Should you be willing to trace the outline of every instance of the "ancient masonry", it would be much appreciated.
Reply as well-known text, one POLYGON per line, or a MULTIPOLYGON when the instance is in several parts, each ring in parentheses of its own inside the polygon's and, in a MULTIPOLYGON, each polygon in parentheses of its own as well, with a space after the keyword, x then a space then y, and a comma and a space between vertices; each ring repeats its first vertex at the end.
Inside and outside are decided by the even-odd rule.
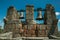
POLYGON ((26 11, 25 9, 26 13, 25 12, 26 16, 27 17, 23 17, 22 13, 21 15, 22 12, 23 14, 24 10, 17 11, 13 6, 11 6, 8 8, 6 17, 4 19, 4 24, 5 22, 4 27, 4 32, 13 32, 12 36, 13 34, 13 37, 48 37, 50 35, 57 35, 58 31, 57 23, 58 21, 56 18, 55 12, 55 8, 50 4, 47 4, 45 9, 43 10, 45 10, 44 13, 44 17, 42 18, 41 12, 44 11, 40 8, 37 9, 38 13, 37 12, 38 15, 36 20, 44 20, 44 24, 38 24, 34 21, 34 17, 33 14, 34 16, 34 11, 37 11, 35 10, 33 5, 26 5, 26 11), (25 18, 25 21, 23 22, 22 23, 21 18, 25 18), (20 15, 18 14, 20 13, 20 15))

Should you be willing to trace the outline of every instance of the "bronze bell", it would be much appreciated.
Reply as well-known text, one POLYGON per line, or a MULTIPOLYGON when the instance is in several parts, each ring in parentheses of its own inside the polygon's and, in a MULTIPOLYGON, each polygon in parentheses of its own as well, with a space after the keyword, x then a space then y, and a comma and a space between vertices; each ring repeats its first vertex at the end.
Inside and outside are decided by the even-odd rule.
POLYGON ((18 18, 23 19, 24 18, 24 14, 23 13, 25 12, 20 12, 20 17, 18 18))
POLYGON ((39 8, 36 10, 38 11, 38 15, 36 19, 37 20, 42 20, 43 19, 42 14, 42 10, 43 9, 39 8))

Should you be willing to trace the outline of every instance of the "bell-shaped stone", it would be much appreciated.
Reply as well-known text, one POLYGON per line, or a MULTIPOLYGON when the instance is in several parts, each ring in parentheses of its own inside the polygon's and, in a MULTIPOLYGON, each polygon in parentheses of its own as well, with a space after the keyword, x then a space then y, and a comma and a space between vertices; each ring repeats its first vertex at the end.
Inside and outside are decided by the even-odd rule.
POLYGON ((4 19, 4 23, 6 24, 8 20, 5 16, 4 19))
POLYGON ((24 18, 24 14, 23 13, 25 12, 20 12, 20 19, 23 19, 24 18))
POLYGON ((40 11, 38 11, 38 15, 36 19, 37 20, 42 20, 43 19, 42 16, 42 12, 40 11))
POLYGON ((41 13, 43 12, 39 11, 38 16, 38 18, 42 18, 42 14, 41 13))
POLYGON ((5 21, 9 21, 8 20, 5 16, 4 19, 5 21))

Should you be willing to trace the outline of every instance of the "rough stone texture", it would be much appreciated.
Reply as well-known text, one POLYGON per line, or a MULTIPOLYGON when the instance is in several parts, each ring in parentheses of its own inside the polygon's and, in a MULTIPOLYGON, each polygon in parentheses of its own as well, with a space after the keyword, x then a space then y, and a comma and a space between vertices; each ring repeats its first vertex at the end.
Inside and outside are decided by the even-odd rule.
POLYGON ((17 38, 5 39, 0 39, 1 40, 60 40, 60 38, 56 39, 50 39, 47 37, 17 37, 17 38))
POLYGON ((5 30, 3 31, 8 32, 10 31, 13 32, 13 37, 48 37, 50 35, 56 35, 58 31, 57 22, 56 15, 55 14, 55 10, 53 6, 49 4, 49 5, 46 6, 46 8, 44 16, 44 24, 43 25, 41 24, 37 24, 34 20, 34 15, 33 17, 34 13, 34 6, 31 6, 27 5, 26 8, 26 21, 22 23, 19 18, 19 16, 17 10, 13 7, 9 7, 8 10, 6 18, 4 20, 5 25, 4 23, 4 28, 5 30))
POLYGON ((0 34, 0 39, 8 39, 12 38, 13 34, 12 36, 12 32, 10 32, 6 33, 0 34))

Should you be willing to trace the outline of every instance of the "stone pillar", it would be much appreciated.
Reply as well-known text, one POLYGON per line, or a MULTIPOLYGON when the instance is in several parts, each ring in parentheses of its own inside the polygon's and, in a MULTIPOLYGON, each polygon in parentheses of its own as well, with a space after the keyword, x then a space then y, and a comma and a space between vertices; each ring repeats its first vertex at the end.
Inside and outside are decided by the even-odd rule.
POLYGON ((52 11, 51 13, 52 9, 53 9, 51 4, 47 4, 44 16, 44 23, 50 25, 48 24, 52 24, 52 14, 51 16, 52 11))
POLYGON ((32 22, 34 19, 34 15, 33 17, 34 13, 34 6, 32 5, 27 5, 26 8, 26 22, 29 24, 34 23, 32 22))

